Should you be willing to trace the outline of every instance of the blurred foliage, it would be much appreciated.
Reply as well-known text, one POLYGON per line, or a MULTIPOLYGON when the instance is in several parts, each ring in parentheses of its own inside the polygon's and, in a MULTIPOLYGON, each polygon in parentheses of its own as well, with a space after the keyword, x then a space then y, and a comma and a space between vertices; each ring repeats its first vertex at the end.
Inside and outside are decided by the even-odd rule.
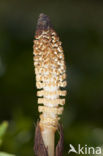
MULTIPOLYGON (((6 132, 8 126, 8 122, 4 121, 1 125, 0 123, 0 145, 1 147, 3 137, 6 132)), ((0 151, 0 156, 16 156, 14 155, 3 152, 0 151)))
POLYGON ((0 125, 0 146, 2 143, 2 139, 6 131, 8 126, 8 122, 4 121, 6 122, 4 122, 1 124, 0 125))
POLYGON ((4 153, 6 152, 0 152, 0 156, 15 156, 15 155, 4 153))
MULTIPOLYGON (((38 15, 43 12, 50 16, 50 17, 55 29, 59 35, 63 45, 67 69, 67 78, 68 84, 67 88, 68 94, 66 98, 66 102, 64 112, 61 120, 64 126, 64 155, 68 156, 69 144, 73 144, 76 148, 80 142, 81 146, 87 144, 90 146, 103 146, 103 1, 101 0, 96 1, 96 0, 59 0, 37 0, 39 1, 32 0, 26 1, 28 0, 1 0, 0 3, 0 122, 4 121, 4 120, 9 122, 8 130, 0 139, 1 141, 3 139, 0 150, 9 153, 15 153, 16 156, 33 156, 34 154, 33 150, 34 138, 35 125, 38 118, 36 90, 35 83, 35 75, 34 73, 32 49, 33 45, 33 38, 36 26, 38 15)), ((7 126, 5 122, 3 126, 5 130, 7 126)), ((72 152, 69 156, 73 156, 72 152)))

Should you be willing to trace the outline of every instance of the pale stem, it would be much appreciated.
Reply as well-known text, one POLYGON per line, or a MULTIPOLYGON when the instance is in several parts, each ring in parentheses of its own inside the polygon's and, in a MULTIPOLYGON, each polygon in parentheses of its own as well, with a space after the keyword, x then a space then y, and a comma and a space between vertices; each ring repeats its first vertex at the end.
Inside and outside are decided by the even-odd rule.
POLYGON ((54 142, 55 138, 55 131, 54 130, 49 128, 45 128, 41 133, 42 133, 42 136, 45 146, 46 147, 48 152, 48 156, 54 156, 54 152, 55 140, 54 142))

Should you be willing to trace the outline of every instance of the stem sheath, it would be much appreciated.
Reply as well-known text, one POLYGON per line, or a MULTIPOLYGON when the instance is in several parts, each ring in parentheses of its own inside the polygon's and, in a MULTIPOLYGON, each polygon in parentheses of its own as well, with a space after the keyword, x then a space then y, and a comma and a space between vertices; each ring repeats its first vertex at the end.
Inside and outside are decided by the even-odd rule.
POLYGON ((46 129, 43 129, 41 133, 42 135, 43 140, 46 148, 47 148, 48 152, 48 156, 54 156, 54 152, 55 140, 55 131, 54 130, 49 128, 44 128, 46 129))

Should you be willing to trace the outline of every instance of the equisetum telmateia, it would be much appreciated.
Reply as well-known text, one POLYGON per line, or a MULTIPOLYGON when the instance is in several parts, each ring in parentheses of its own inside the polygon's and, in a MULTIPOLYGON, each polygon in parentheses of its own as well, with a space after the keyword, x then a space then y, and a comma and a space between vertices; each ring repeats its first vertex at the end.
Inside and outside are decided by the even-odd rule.
POLYGON ((45 147, 46 147, 48 152, 48 156, 54 156, 55 137, 55 133, 58 128, 58 122, 60 118, 58 116, 62 114, 63 110, 63 107, 62 107, 65 103, 65 99, 63 98, 66 94, 66 90, 63 90, 64 87, 66 87, 66 69, 64 59, 63 49, 62 48, 61 43, 57 34, 53 28, 48 17, 44 14, 40 14, 37 25, 37 29, 36 30, 33 51, 34 56, 33 57, 35 69, 36 79, 36 85, 38 90, 37 92, 38 100, 38 104, 41 104, 38 106, 38 110, 40 113, 40 120, 39 124, 41 132, 45 147))

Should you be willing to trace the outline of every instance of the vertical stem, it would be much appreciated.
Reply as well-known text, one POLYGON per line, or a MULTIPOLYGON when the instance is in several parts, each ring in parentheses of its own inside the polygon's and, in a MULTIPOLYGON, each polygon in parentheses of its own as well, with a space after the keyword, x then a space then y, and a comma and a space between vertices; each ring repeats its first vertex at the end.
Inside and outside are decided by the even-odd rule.
MULTIPOLYGON (((65 99, 61 98, 61 96, 65 96, 66 94, 67 93, 60 89, 66 87, 66 75, 64 58, 62 46, 58 36, 52 27, 50 20, 47 15, 43 14, 40 14, 40 16, 38 20, 36 33, 34 43, 34 61, 36 77, 36 85, 38 89, 42 89, 36 94, 39 96, 38 100, 38 104, 42 104, 44 105, 39 105, 39 112, 41 112, 39 126, 40 124, 40 135, 41 139, 44 144, 40 144, 40 140, 38 139, 36 151, 37 150, 41 152, 37 152, 38 156, 42 156, 42 152, 46 152, 46 156, 54 156, 55 136, 55 131, 57 130, 58 126, 59 115, 62 114, 63 109, 64 108, 59 106, 59 105, 63 106, 65 103, 65 99), (41 150, 42 145, 43 146, 45 146, 42 148, 46 150, 41 150)), ((57 147, 56 151, 57 155, 61 156, 62 153, 62 149, 59 147, 62 147, 62 141, 61 140, 57 147), (61 154, 57 154, 59 153, 61 153, 61 154)))
POLYGON ((48 156, 54 156, 54 152, 55 140, 54 142, 55 138, 55 131, 54 130, 49 128, 44 128, 46 129, 43 129, 41 133, 42 135, 43 140, 46 148, 47 148, 48 152, 48 156))

